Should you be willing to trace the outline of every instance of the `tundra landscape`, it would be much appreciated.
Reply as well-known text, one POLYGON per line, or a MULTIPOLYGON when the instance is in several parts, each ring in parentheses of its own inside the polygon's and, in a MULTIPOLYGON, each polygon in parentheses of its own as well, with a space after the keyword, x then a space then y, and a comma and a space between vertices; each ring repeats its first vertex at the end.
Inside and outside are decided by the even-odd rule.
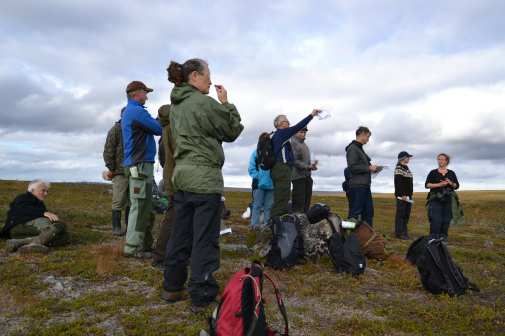
MULTIPOLYGON (((460 195, 465 212, 466 224, 450 228, 449 250, 467 277, 481 288, 481 292, 471 292, 459 297, 433 296, 422 288, 416 268, 403 261, 410 242, 393 238, 394 198, 391 194, 375 194, 375 228, 385 236, 390 257, 382 262, 369 260, 365 273, 358 278, 334 273, 329 257, 323 257, 285 271, 266 270, 279 284, 286 303, 292 335, 504 335, 505 329, 505 191, 461 191, 460 195)), ((163 274, 148 262, 122 257, 122 240, 110 233, 110 184, 54 183, 46 203, 68 226, 71 236, 71 244, 53 249, 46 255, 0 254, 0 335, 195 335, 207 326, 208 313, 191 314, 188 301, 168 305, 159 298, 163 274)), ((234 232, 221 238, 221 267, 216 275, 222 291, 231 275, 258 257, 252 248, 257 238, 247 227, 248 222, 240 217, 249 202, 250 193, 244 192, 226 192, 226 205, 232 212, 227 224, 234 232)), ((412 237, 416 238, 428 232, 424 193, 416 193, 410 227, 412 237)), ((26 182, 0 180, 0 219, 5 218, 9 202, 26 188, 26 182)), ((312 202, 324 202, 343 217, 348 212, 344 195, 316 195, 312 202)), ((279 330, 282 326, 271 288, 265 284, 268 321, 279 330)), ((0 241, 0 251, 5 247, 5 241, 0 241)))

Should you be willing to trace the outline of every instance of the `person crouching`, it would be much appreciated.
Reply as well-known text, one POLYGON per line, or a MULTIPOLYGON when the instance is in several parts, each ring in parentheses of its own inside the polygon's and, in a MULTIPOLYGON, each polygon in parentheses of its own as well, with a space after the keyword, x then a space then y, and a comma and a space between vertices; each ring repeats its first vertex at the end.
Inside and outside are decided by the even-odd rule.
POLYGON ((68 241, 68 237, 65 225, 59 221, 59 217, 54 213, 47 211, 44 201, 48 194, 50 183, 40 180, 35 180, 29 183, 27 192, 17 196, 11 203, 7 215, 7 219, 3 228, 0 233, 0 237, 13 239, 7 239, 6 250, 9 252, 31 253, 33 252, 48 253, 48 246, 62 245, 68 241))

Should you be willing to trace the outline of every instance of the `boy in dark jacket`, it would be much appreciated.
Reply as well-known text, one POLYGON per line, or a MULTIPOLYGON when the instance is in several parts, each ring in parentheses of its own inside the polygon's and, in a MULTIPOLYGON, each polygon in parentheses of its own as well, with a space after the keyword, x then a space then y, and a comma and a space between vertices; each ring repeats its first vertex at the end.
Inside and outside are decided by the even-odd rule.
POLYGON ((413 186, 413 176, 408 166, 408 164, 412 155, 404 151, 403 151, 398 154, 398 162, 395 168, 394 177, 396 204, 395 234, 396 238, 407 240, 409 239, 407 226, 410 216, 412 204, 413 186))
POLYGON ((378 167, 372 164, 370 158, 363 149, 363 145, 367 144, 371 135, 370 131, 367 127, 361 126, 356 130, 356 140, 352 141, 346 148, 346 157, 347 163, 350 173, 350 178, 348 183, 350 200, 350 206, 349 217, 362 220, 373 226, 373 202, 371 192, 371 173, 378 172, 378 167))

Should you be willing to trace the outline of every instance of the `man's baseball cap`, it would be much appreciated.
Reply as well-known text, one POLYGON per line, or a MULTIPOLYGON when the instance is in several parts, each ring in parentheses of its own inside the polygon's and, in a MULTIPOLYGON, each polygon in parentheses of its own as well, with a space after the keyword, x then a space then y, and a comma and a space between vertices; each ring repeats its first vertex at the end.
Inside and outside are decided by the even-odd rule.
POLYGON ((129 83, 126 88, 126 93, 128 93, 139 90, 143 90, 147 92, 151 92, 154 90, 152 89, 147 87, 143 82, 139 81, 133 81, 129 83))
POLYGON ((409 158, 414 156, 405 151, 403 151, 398 154, 398 160, 400 160, 404 159, 408 157, 409 158))

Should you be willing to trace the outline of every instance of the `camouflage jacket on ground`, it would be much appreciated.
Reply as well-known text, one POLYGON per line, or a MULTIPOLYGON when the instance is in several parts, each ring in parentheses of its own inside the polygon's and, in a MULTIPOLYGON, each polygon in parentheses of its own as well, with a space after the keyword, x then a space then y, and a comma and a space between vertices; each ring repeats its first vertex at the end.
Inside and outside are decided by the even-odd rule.
MULTIPOLYGON (((328 255, 327 241, 330 237, 332 233, 329 221, 325 219, 317 223, 311 224, 305 214, 294 214, 300 220, 300 230, 303 238, 305 257, 313 259, 316 259, 324 255, 328 255)), ((270 230, 261 231, 256 233, 256 243, 253 249, 261 258, 267 255, 270 249, 272 235, 270 230)), ((334 223, 334 227, 339 227, 340 224, 338 216, 333 215, 329 217, 334 223)))
POLYGON ((123 161, 123 145, 122 141, 121 120, 118 120, 114 125, 109 131, 107 135, 106 141, 104 146, 103 155, 105 165, 112 173, 116 175, 120 175, 124 174, 123 161))
POLYGON ((312 259, 320 257, 324 255, 328 255, 327 241, 330 237, 332 233, 328 220, 325 219, 319 222, 312 224, 309 222, 305 215, 299 215, 305 217, 305 221, 300 218, 302 224, 301 228, 304 244, 305 256, 312 259))

